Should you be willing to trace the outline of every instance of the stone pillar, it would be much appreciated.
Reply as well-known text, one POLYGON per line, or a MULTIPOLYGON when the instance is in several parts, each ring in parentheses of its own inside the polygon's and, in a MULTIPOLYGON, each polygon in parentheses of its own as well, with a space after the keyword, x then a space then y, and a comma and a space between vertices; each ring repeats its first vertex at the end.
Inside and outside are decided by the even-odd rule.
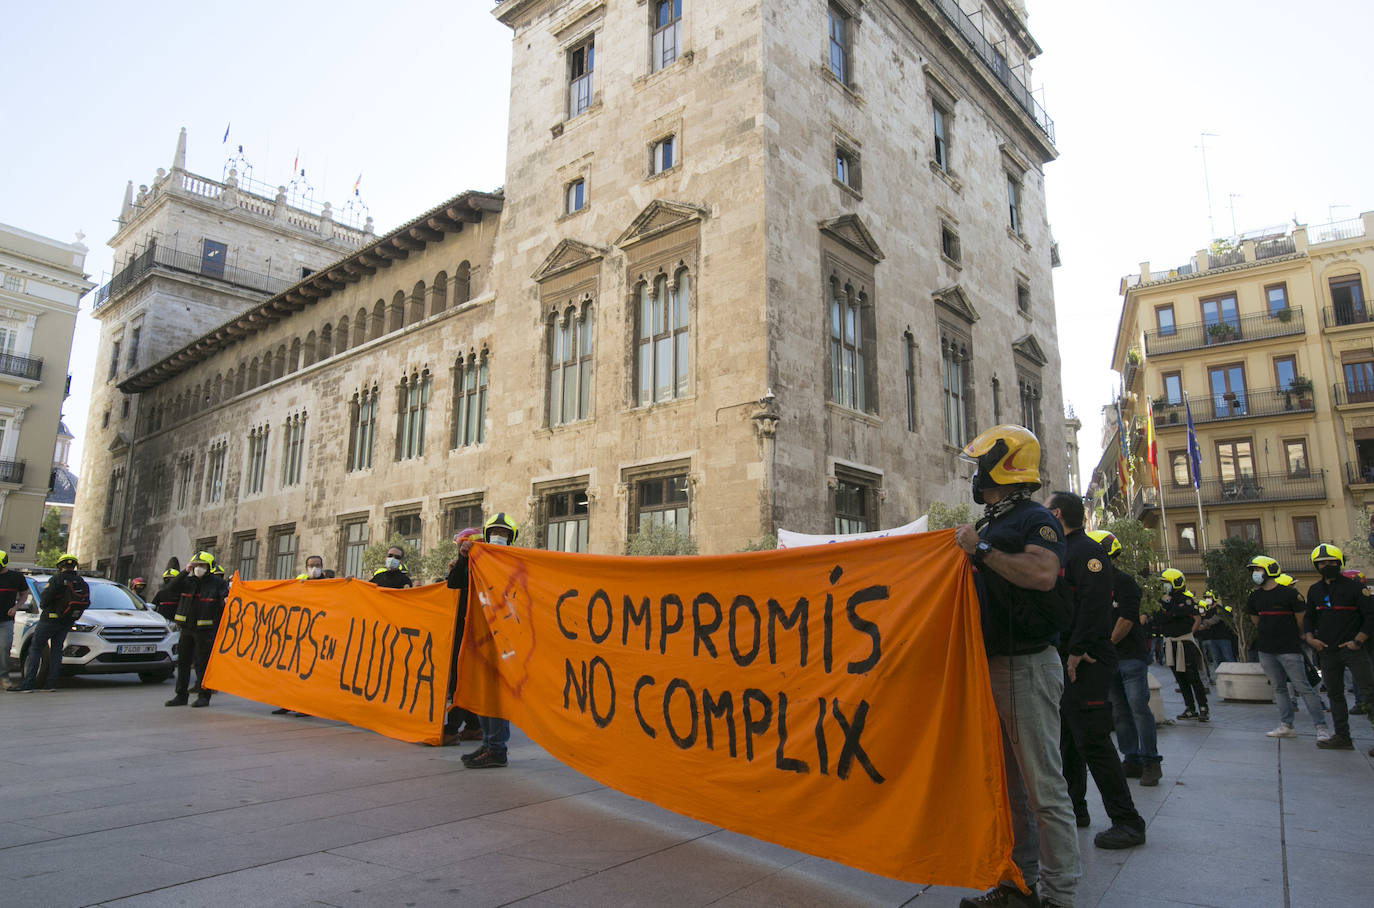
POLYGON ((280 184, 274 200, 273 216, 274 220, 283 221, 286 219, 287 206, 286 198, 286 187, 280 184))
POLYGON ((322 209, 319 228, 320 236, 324 239, 331 239, 334 234, 334 228, 331 203, 325 202, 322 209))
POLYGON ((236 208, 238 204, 237 173, 236 169, 230 168, 224 184, 224 188, 220 196, 220 201, 225 208, 236 208))

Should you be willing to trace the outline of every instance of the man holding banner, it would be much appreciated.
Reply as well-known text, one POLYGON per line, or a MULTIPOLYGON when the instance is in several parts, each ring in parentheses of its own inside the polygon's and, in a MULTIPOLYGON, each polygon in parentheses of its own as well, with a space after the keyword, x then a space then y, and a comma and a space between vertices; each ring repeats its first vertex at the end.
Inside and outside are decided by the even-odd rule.
POLYGON ((962 899, 961 908, 995 906, 1072 906, 1081 869, 1073 812, 1060 756, 1060 704, 1064 688, 1064 669, 1054 642, 1070 625, 1070 604, 1057 589, 1066 548, 1057 519, 1030 496, 1041 484, 1039 474, 1040 446, 1034 434, 1019 425, 998 425, 977 436, 963 451, 977 466, 972 480, 974 501, 986 507, 978 529, 965 524, 956 530, 956 540, 974 563, 993 696, 1001 722, 1006 777, 1014 835, 1012 859, 1021 872, 1029 894, 1006 879, 980 897, 962 899))

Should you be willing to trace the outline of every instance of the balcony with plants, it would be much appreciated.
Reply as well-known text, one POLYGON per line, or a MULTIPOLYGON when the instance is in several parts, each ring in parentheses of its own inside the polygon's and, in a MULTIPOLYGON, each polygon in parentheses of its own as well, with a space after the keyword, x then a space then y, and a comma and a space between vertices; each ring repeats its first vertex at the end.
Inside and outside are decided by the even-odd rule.
POLYGON ((1145 332, 1145 356, 1164 355, 1239 343, 1302 335, 1306 331, 1302 307, 1286 307, 1271 314, 1254 314, 1217 321, 1177 325, 1165 330, 1153 329, 1145 332))

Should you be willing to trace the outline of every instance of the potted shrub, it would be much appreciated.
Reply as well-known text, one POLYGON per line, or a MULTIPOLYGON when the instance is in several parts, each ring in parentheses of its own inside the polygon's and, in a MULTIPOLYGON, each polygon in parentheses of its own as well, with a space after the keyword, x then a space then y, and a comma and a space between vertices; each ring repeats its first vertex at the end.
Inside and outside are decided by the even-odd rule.
POLYGON ((1235 327, 1226 322, 1222 322, 1209 326, 1208 333, 1212 343, 1220 343, 1230 341, 1235 339, 1237 333, 1235 327))
POLYGON ((1126 358, 1128 363, 1139 366, 1142 363, 1143 359, 1141 352, 1138 347, 1132 347, 1128 349, 1126 358))
POLYGON ((1244 606, 1253 587, 1250 581, 1248 563, 1253 556, 1260 553, 1258 543, 1233 536, 1224 540, 1220 546, 1203 554, 1203 560, 1209 585, 1232 610, 1224 616, 1236 635, 1237 657, 1240 661, 1223 663, 1216 670, 1217 693, 1223 700, 1250 702, 1273 702, 1273 694, 1262 668, 1258 663, 1249 661, 1249 649, 1255 631, 1244 606))
POLYGON ((1277 318, 1282 322, 1286 323, 1291 322, 1293 315, 1291 307, 1285 307, 1277 311, 1276 314, 1277 318))
POLYGON ((1312 406, 1312 398, 1313 384, 1310 378, 1303 376, 1296 376, 1289 384, 1287 391, 1297 395, 1299 399, 1299 406, 1303 408, 1308 408, 1312 406))

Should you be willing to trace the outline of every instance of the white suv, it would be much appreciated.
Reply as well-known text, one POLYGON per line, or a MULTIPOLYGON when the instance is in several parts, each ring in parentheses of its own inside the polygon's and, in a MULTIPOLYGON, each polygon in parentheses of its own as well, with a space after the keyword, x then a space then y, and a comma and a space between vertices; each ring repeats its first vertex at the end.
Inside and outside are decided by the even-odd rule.
MULTIPOLYGON (((92 602, 67 634, 63 655, 62 675, 89 674, 137 673, 143 682, 160 683, 173 676, 179 635, 176 626, 162 617, 123 585, 97 577, 87 577, 92 602)), ((26 575, 31 597, 28 610, 16 613, 11 656, 21 674, 27 658, 33 631, 39 616, 36 605, 51 573, 26 575)), ((46 652, 42 657, 37 678, 42 682, 49 668, 46 652)))

